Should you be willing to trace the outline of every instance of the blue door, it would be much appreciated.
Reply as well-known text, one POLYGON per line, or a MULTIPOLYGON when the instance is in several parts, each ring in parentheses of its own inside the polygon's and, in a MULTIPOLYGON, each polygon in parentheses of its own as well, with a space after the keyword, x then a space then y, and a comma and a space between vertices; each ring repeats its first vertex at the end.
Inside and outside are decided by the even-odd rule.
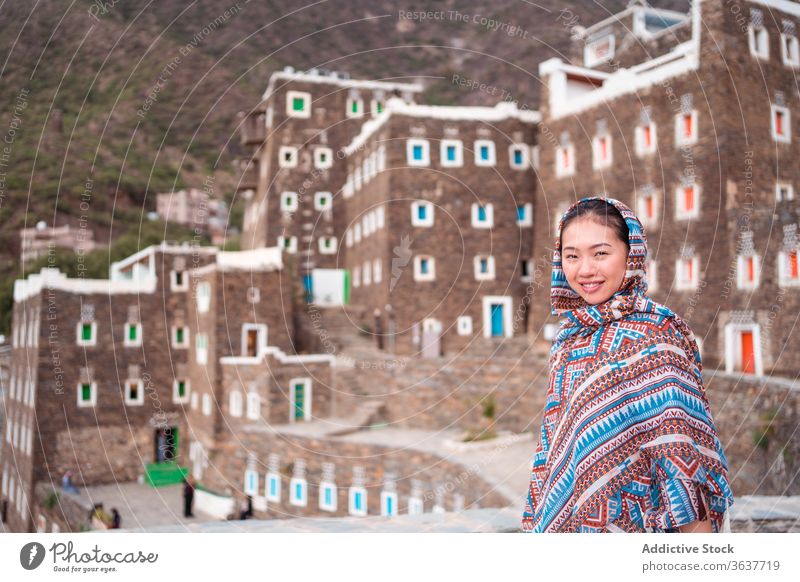
POLYGON ((491 304, 491 337, 500 337, 504 336, 503 311, 503 304, 491 304))
POLYGON ((308 304, 313 302, 313 280, 311 274, 305 274, 303 277, 303 282, 305 294, 305 300, 308 304))

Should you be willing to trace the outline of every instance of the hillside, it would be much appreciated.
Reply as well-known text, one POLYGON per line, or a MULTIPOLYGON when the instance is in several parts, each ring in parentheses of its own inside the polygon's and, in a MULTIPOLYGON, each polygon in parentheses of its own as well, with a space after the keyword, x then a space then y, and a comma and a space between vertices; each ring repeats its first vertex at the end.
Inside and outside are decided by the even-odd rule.
MULTIPOLYGON (((43 0, 34 4, 6 1, 0 9, 0 97, 3 135, 7 138, 0 162, 0 282, 0 333, 7 333, 10 282, 20 275, 18 229, 37 223, 87 225, 100 241, 138 232, 144 211, 155 209, 155 193, 200 184, 212 174, 217 194, 230 200, 237 175, 231 165, 239 152, 235 131, 236 113, 256 105, 271 71, 290 64, 298 69, 323 68, 347 71, 354 77, 420 79, 430 88, 425 98, 432 103, 491 104, 505 97, 535 109, 538 101, 537 63, 568 49, 569 23, 588 25, 624 7, 625 0, 601 2, 502 0, 490 2, 472 0, 400 3, 384 0, 324 0, 306 5, 298 1, 120 0, 63 2, 43 0), (470 91, 452 82, 455 74, 497 89, 470 91), (420 18, 419 11, 431 11, 429 18, 420 18)), ((653 5, 686 10, 687 1, 666 0, 653 5)), ((240 205, 234 205, 232 223, 241 213, 240 205)))

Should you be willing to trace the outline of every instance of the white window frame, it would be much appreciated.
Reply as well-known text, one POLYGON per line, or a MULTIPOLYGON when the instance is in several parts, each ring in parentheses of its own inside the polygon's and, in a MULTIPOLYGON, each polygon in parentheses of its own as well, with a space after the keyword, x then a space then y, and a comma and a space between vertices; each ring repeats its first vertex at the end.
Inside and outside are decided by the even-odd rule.
POLYGON ((297 192, 289 191, 282 191, 280 198, 280 203, 279 203, 281 212, 288 213, 292 213, 297 211, 299 206, 298 200, 298 196, 297 192), (289 202, 286 202, 288 198, 289 202))
POLYGON ((538 170, 540 166, 540 148, 537 144, 531 147, 530 156, 531 164, 534 170, 538 170))
POLYGON ((370 108, 371 115, 374 117, 379 115, 386 110, 386 105, 385 101, 373 98, 371 99, 370 108), (381 109, 379 112, 379 104, 381 109))
POLYGON ((675 130, 675 139, 676 147, 689 146, 697 143, 699 134, 698 121, 699 116, 697 110, 695 109, 688 113, 691 117, 692 129, 692 135, 687 137, 684 135, 683 128, 683 119, 687 113, 683 112, 676 114, 674 118, 675 130))
POLYGON ((380 496, 381 516, 386 517, 394 517, 398 515, 398 494, 393 491, 382 491, 380 496), (391 499, 391 510, 390 512, 388 506, 391 499))
POLYGON ((320 169, 330 169, 333 165, 333 152, 332 148, 328 147, 316 147, 314 150, 314 164, 315 168, 320 169), (322 154, 327 154, 327 161, 322 161, 322 154))
POLYGON ((763 358, 761 350, 761 332, 760 325, 755 323, 727 323, 724 328, 725 338, 725 363, 726 373, 742 373, 735 370, 737 363, 741 365, 738 361, 741 353, 741 337, 738 332, 745 331, 749 331, 753 333, 754 360, 755 376, 763 376, 763 358))
POLYGON ((473 228, 484 229, 489 229, 494 227, 494 221, 493 204, 489 203, 482 205, 477 203, 473 203, 471 209, 471 225, 473 228), (479 207, 485 207, 486 213, 486 221, 479 221, 479 207))
POLYGON ((365 286, 372 284, 371 269, 371 261, 367 260, 363 262, 362 271, 362 281, 365 286))
POLYGON ((140 406, 144 404, 144 384, 142 380, 143 379, 129 378, 124 381, 124 400, 126 405, 140 406), (138 397, 135 399, 130 399, 129 384, 136 384, 138 397))
POLYGON ((193 392, 191 394, 191 401, 190 408, 193 410, 197 410, 198 406, 198 394, 193 392))
POLYGON ((290 505, 300 507, 306 507, 308 499, 308 488, 307 479, 292 477, 289 484, 290 497, 289 501, 290 505), (299 485, 300 496, 296 496, 299 485))
POLYGON ((299 153, 297 146, 280 146, 278 154, 278 164, 280 168, 297 168, 299 153), (292 155, 289 160, 285 159, 287 153, 292 155))
POLYGON ((676 198, 675 203, 675 216, 676 220, 693 219, 699 217, 700 201, 702 188, 696 183, 690 184, 681 184, 675 191, 676 198), (684 195, 684 189, 690 185, 694 190, 694 207, 690 212, 683 209, 684 195))
POLYGON ((353 230, 351 229, 347 229, 345 233, 346 248, 347 247, 348 248, 352 247, 353 243, 353 230))
POLYGON ((295 404, 295 384, 299 383, 304 385, 304 398, 303 421, 309 421, 312 417, 312 381, 310 377, 296 377, 289 380, 290 406, 290 423, 295 423, 296 421, 294 414, 295 404))
POLYGON ((196 287, 196 299, 197 309, 199 313, 204 313, 209 312, 211 300, 211 284, 207 281, 200 281, 196 287))
POLYGON ((321 191, 315 193, 314 204, 314 209, 321 212, 326 211, 330 211, 332 208, 333 196, 331 192, 321 191), (325 202, 323 205, 323 199, 325 202))
POLYGON ((195 359, 196 363, 204 365, 208 363, 208 338, 207 334, 203 333, 196 333, 195 336, 195 359), (200 347, 201 342, 202 343, 206 344, 202 347, 200 347))
POLYGON ((593 165, 593 169, 598 170, 605 169, 611 166, 613 162, 613 145, 612 136, 608 133, 595 136, 592 141, 593 165), (600 141, 603 139, 607 140, 607 157, 602 160, 600 153, 600 141))
MULTIPOLYGON (((175 378, 173 381, 173 403, 180 404, 185 404, 190 402, 193 395, 190 388, 190 380, 187 378, 175 378), (183 398, 180 397, 179 392, 179 382, 183 382, 185 386, 185 393, 183 398)), ((196 403, 195 406, 196 409, 196 403)))
POLYGON ((78 321, 76 328, 76 337, 78 346, 87 347, 96 346, 97 342, 97 325, 96 321, 88 322, 78 321), (92 332, 91 330, 92 338, 89 340, 82 340, 82 326, 87 323, 90 323, 92 332))
POLYGON ((232 390, 229 394, 229 404, 228 402, 229 413, 231 417, 239 418, 242 417, 243 411, 243 407, 242 396, 241 391, 237 390, 232 390))
POLYGON ((368 512, 368 501, 366 488, 359 486, 351 486, 348 490, 348 514, 355 516, 366 516, 368 512), (361 509, 356 509, 355 504, 356 493, 361 493, 362 505, 361 509))
MULTIPOLYGON (((795 280, 791 278, 791 266, 790 257, 791 253, 784 250, 778 251, 778 279, 780 287, 800 287, 800 265, 799 263, 799 268, 798 276, 795 280)), ((800 263, 800 248, 794 252, 798 253, 798 262, 800 263)))
POLYGON ((362 98, 348 97, 346 101, 346 118, 360 118, 364 116, 364 103, 362 98), (354 104, 357 105, 357 111, 354 112, 352 107, 354 104))
POLYGON ((282 486, 280 475, 276 473, 268 472, 265 481, 265 496, 268 501, 279 503, 281 500, 281 484, 282 486), (272 489, 270 484, 275 483, 274 492, 272 489))
POLYGON ((612 33, 587 42, 584 46, 584 51, 583 56, 584 62, 584 66, 588 68, 592 68, 600 64, 611 61, 615 53, 615 37, 612 33), (607 41, 609 45, 608 54, 602 57, 596 57, 593 52, 596 46, 607 41))
POLYGON ((286 102, 286 112, 287 116, 297 118, 310 118, 311 114, 311 94, 307 92, 295 91, 287 91, 286 102), (295 110, 293 106, 295 98, 303 99, 304 103, 304 107, 302 111, 295 110))
POLYGON ((782 60, 784 65, 794 68, 800 67, 800 45, 796 36, 792 35, 787 35, 781 32, 780 39, 782 60), (787 40, 789 43, 789 50, 787 53, 787 40))
POLYGON ((248 355, 246 352, 247 346, 247 335, 249 331, 254 330, 257 332, 257 352, 254 357, 259 358, 262 356, 266 349, 268 344, 268 327, 266 324, 250 323, 245 323, 242 325, 241 336, 241 357, 253 357, 248 355))
POLYGON ((252 390, 247 393, 246 404, 246 418, 250 420, 259 420, 261 417, 261 395, 256 391, 252 390))
POLYGON ((361 284, 361 268, 359 264, 353 268, 352 273, 352 286, 355 288, 359 288, 361 284))
POLYGON ((124 324, 124 331, 123 343, 124 347, 140 347, 142 344, 142 323, 129 323, 124 324), (136 327, 136 340, 129 340, 129 333, 132 326, 136 327))
POLYGON ((409 166, 424 167, 430 165, 430 145, 428 140, 417 138, 409 138, 406 143, 407 162, 409 166), (413 156, 415 146, 422 146, 422 160, 415 160, 413 156))
POLYGON ((530 147, 526 144, 511 144, 508 149, 509 161, 509 165, 512 169, 519 170, 527 170, 530 166, 530 147), (516 151, 520 151, 522 155, 522 160, 519 164, 514 161, 514 154, 516 151))
POLYGON ((190 344, 190 340, 189 327, 184 325, 182 326, 171 326, 171 346, 176 349, 184 349, 188 348, 190 344), (182 328, 184 332, 184 339, 183 343, 177 343, 177 332, 179 328, 182 328))
POLYGON ((443 139, 440 143, 440 166, 450 168, 463 167, 463 143, 461 140, 453 139, 443 139), (447 160, 447 149, 450 147, 455 147, 455 160, 447 160))
POLYGON ((170 285, 171 291, 176 292, 181 292, 189 290, 188 277, 188 273, 185 269, 181 271, 173 270, 170 273, 170 285), (179 285, 177 282, 177 276, 178 272, 182 274, 182 284, 179 285))
POLYGON ((463 336, 473 335, 473 322, 471 316, 459 316, 457 320, 457 331, 458 335, 463 336))
POLYGON ((434 224, 434 205, 428 201, 418 200, 411 203, 411 225, 417 227, 432 227, 434 224), (426 210, 426 217, 423 219, 419 218, 418 211, 420 207, 424 207, 426 210))
POLYGON ((373 264, 373 279, 374 283, 380 283, 382 280, 382 264, 380 259, 374 259, 373 264))
POLYGON ((637 198, 637 215, 639 218, 642 225, 651 227, 657 225, 659 220, 659 193, 653 192, 648 195, 640 194, 637 198), (646 209, 646 203, 651 197, 653 201, 653 216, 651 217, 647 216, 646 209))
POLYGON ((243 494, 251 496, 255 496, 258 494, 259 486, 259 476, 257 471, 253 469, 246 469, 244 475, 243 494))
POLYGON ((424 504, 423 500, 419 497, 408 497, 407 513, 410 515, 421 515, 424 511, 424 504))
POLYGON ((320 482, 319 489, 319 509, 323 511, 332 512, 337 512, 337 487, 335 483, 324 480, 320 482), (326 504, 325 497, 325 490, 331 490, 331 502, 326 504))
POLYGON ((491 338, 491 305, 494 303, 503 303, 504 337, 508 338, 513 337, 513 323, 512 319, 513 303, 512 297, 508 296, 485 296, 482 298, 483 316, 483 336, 486 338, 491 338))
POLYGON ((474 162, 477 167, 492 167, 496 165, 496 147, 494 141, 487 139, 481 139, 479 140, 475 140, 474 145, 474 162), (489 153, 487 160, 483 160, 480 155, 481 147, 488 147, 489 153))
POLYGON ((694 256, 689 259, 692 263, 692 278, 689 282, 684 280, 681 275, 682 274, 683 262, 686 259, 680 258, 676 259, 675 264, 675 289, 680 291, 691 290, 697 290, 699 283, 699 260, 697 256, 694 256))
POLYGON ((779 106, 772 104, 771 107, 770 123, 771 133, 773 140, 780 143, 791 143, 791 113, 788 108, 779 106), (784 114, 784 135, 778 135, 776 132, 776 112, 779 111, 784 114))
POLYGON ((475 280, 481 281, 495 280, 495 263, 493 255, 476 255, 473 260, 474 276, 475 280), (487 259, 487 272, 482 274, 480 270, 481 259, 487 259))
POLYGON ((210 416, 212 413, 212 408, 211 397, 207 392, 202 395, 202 414, 205 416, 210 416))
POLYGON ((435 268, 435 257, 428 255, 416 255, 414 258, 414 280, 422 282, 429 281, 434 281, 436 277, 435 268), (425 274, 421 272, 421 265, 422 259, 427 259, 429 262, 429 273, 425 274))
POLYGON ((284 252, 291 254, 297 253, 297 236, 292 236, 286 237, 282 235, 278 237, 277 244, 280 249, 284 252), (289 244, 288 246, 284 246, 288 239, 289 244))
POLYGON ((775 189, 775 198, 777 202, 789 201, 794 199, 794 191, 793 184, 786 182, 776 182, 775 189), (781 189, 786 189, 787 195, 784 197, 781 193, 781 189))
POLYGON ((752 255, 737 255, 737 288, 743 290, 753 290, 758 288, 760 282, 761 268, 761 263, 759 255, 756 254, 752 255), (747 259, 752 258, 754 262, 754 282, 747 281, 746 274, 747 259))
POLYGON ((86 408, 95 407, 97 402, 97 383, 93 381, 91 382, 78 382, 77 387, 77 406, 80 408, 86 408), (81 400, 82 389, 82 385, 87 383, 90 384, 90 399, 88 402, 81 400))
POLYGON ((762 60, 769 60, 769 34, 765 27, 755 28, 751 25, 748 25, 748 44, 751 55, 762 60))
POLYGON ((318 238, 318 246, 320 254, 328 254, 326 255, 336 254, 338 247, 338 242, 336 237, 332 236, 324 236, 318 238), (325 242, 328 239, 331 243, 329 247, 326 247, 325 242))
POLYGON ((518 214, 520 205, 517 205, 517 225, 520 227, 532 227, 532 221, 533 207, 532 203, 525 203, 522 207, 524 212, 524 216, 521 220, 518 214))
POLYGON ((575 175, 575 154, 574 145, 570 144, 566 146, 559 146, 556 148, 555 163, 555 175, 559 178, 569 177, 575 175), (566 150, 569 160, 569 164, 566 168, 562 166, 561 161, 566 150))
POLYGON ((635 149, 638 157, 645 157, 655 153, 657 149, 657 140, 656 125, 652 120, 646 126, 640 125, 636 126, 635 131, 635 149), (650 128, 651 142, 648 147, 644 142, 645 133, 644 131, 645 127, 650 128))

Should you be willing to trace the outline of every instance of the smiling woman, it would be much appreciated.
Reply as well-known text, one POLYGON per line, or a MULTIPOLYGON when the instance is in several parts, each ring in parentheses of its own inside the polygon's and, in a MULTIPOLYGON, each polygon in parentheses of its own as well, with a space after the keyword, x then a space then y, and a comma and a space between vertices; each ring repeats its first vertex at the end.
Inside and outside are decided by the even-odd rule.
POLYGON ((573 204, 562 217, 555 245, 551 291, 552 314, 563 317, 550 352, 550 376, 539 442, 533 458, 531 479, 522 521, 525 532, 719 532, 733 497, 727 478, 728 467, 704 391, 700 356, 692 330, 675 312, 647 297, 647 245, 643 227, 629 207, 611 198, 590 197, 573 204))

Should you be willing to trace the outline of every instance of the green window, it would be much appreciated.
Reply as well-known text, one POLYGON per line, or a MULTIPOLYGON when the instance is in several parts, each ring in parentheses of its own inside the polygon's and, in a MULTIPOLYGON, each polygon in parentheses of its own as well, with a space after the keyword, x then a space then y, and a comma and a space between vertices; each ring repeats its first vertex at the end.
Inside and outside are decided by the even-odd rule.
POLYGON ((295 419, 304 419, 304 391, 305 385, 302 383, 297 383, 294 387, 295 394, 295 398, 294 405, 295 403, 294 416, 295 419))
POLYGON ((81 339, 84 341, 92 341, 92 323, 83 323, 81 326, 81 339))
POLYGON ((377 103, 376 101, 376 113, 380 114, 383 110, 383 106, 382 102, 378 101, 377 103))
POLYGON ((129 324, 128 335, 129 342, 130 341, 136 341, 138 336, 138 326, 135 324, 129 324))
POLYGON ((186 391, 186 385, 185 381, 180 380, 182 381, 178 381, 177 385, 177 389, 179 398, 181 398, 185 397, 186 391))
POLYGON ((359 111, 359 103, 357 100, 353 100, 351 104, 351 112, 357 114, 359 111))
POLYGON ((301 97, 293 97, 292 107, 294 111, 304 111, 305 107, 305 99, 301 97))
POLYGON ((81 383, 81 401, 86 402, 90 402, 91 398, 92 388, 90 383, 81 383))
POLYGON ((184 329, 183 327, 179 327, 177 328, 176 329, 176 343, 179 344, 183 344, 185 340, 184 339, 184 329))

